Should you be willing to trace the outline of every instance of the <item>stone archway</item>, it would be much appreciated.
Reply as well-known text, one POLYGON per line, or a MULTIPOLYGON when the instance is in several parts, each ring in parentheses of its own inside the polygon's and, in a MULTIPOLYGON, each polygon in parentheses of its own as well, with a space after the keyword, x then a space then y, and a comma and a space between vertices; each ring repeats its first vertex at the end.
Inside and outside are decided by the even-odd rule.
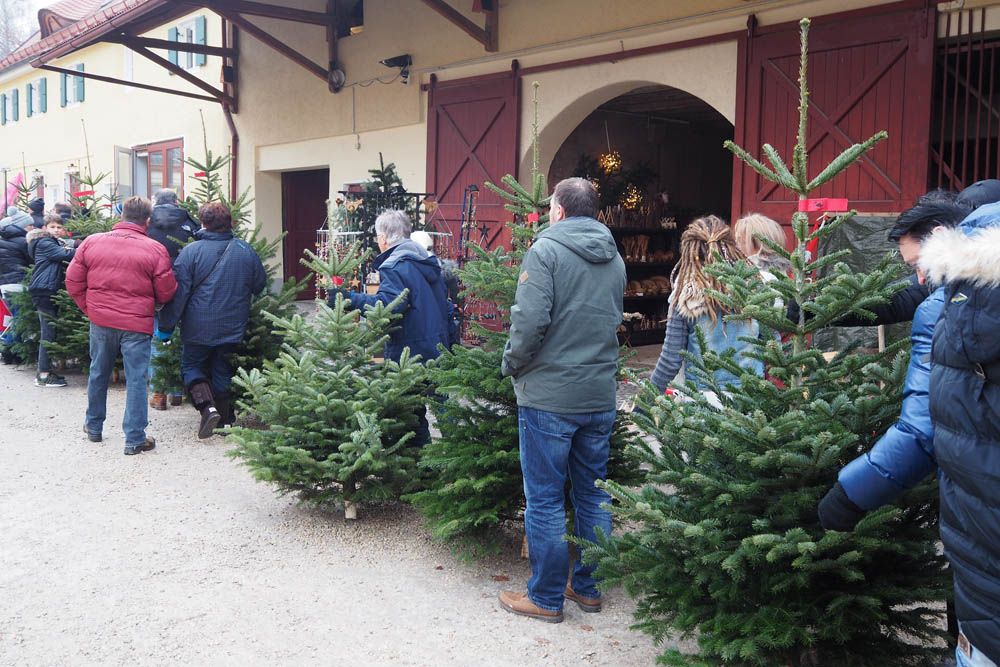
MULTIPOLYGON (((535 81, 539 82, 539 143, 542 173, 548 173, 554 154, 574 129, 599 106, 612 99, 638 88, 661 85, 683 91, 700 99, 730 122, 735 125, 737 66, 737 44, 731 41, 632 58, 618 62, 609 62, 539 73, 523 80, 526 87, 535 81)), ((520 174, 526 176, 531 170, 531 137, 530 126, 533 115, 531 95, 527 88, 522 96, 522 118, 520 174)))

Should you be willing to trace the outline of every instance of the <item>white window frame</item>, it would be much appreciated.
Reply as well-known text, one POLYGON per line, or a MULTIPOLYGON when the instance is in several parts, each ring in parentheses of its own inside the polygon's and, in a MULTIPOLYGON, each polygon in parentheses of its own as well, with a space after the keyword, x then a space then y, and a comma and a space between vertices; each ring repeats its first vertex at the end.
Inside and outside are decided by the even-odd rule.
POLYGON ((25 108, 26 112, 30 105, 32 111, 32 116, 36 116, 42 113, 41 108, 41 104, 40 83, 42 78, 31 80, 31 93, 30 100, 26 100, 26 106, 25 108))
MULTIPOLYGON (((177 25, 178 35, 177 43, 182 43, 193 44, 197 43, 197 36, 196 19, 191 19, 177 25)), ((192 71, 201 67, 197 63, 196 54, 189 51, 177 51, 178 62, 178 66, 187 71, 192 71)))
MULTIPOLYGON (((20 111, 18 114, 18 118, 15 120, 13 112, 14 93, 15 87, 4 91, 5 94, 3 98, 4 110, 4 114, 7 124, 17 123, 20 119, 20 111)), ((18 93, 18 97, 20 97, 20 93, 18 93)))

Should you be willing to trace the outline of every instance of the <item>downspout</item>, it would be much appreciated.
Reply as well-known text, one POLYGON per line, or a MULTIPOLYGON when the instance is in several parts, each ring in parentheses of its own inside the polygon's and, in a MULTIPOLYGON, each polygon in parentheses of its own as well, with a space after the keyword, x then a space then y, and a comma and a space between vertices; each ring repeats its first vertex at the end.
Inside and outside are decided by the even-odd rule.
POLYGON ((238 197, 238 162, 239 140, 239 134, 235 124, 232 112, 228 105, 223 104, 222 107, 225 118, 231 134, 230 191, 230 199, 235 201, 238 197))

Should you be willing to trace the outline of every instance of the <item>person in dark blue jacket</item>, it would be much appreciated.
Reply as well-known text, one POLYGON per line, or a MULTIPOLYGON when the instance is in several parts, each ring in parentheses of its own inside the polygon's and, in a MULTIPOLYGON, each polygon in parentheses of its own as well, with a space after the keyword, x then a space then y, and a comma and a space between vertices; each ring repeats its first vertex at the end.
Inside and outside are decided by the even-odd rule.
POLYGON ((193 238, 198 228, 198 224, 192 219, 186 209, 179 206, 176 192, 171 189, 162 189, 155 193, 155 203, 151 217, 147 235, 162 244, 167 250, 172 261, 176 259, 182 247, 193 238))
MULTIPOLYGON (((380 303, 390 304, 406 290, 406 295, 396 310, 402 317, 391 332, 384 351, 385 359, 399 361, 404 348, 409 348, 410 355, 419 355, 422 361, 439 357, 439 345, 448 347, 451 342, 450 327, 450 305, 440 263, 421 246, 410 239, 412 227, 409 217, 404 211, 388 210, 379 215, 374 225, 380 252, 373 265, 379 271, 380 281, 377 293, 373 295, 352 292, 345 289, 332 289, 329 294, 329 304, 334 307, 338 293, 348 300, 352 307, 360 309, 380 303)), ((414 441, 415 445, 424 444, 430 440, 425 408, 418 411, 420 425, 414 441)))
POLYGON ((223 204, 214 202, 202 206, 197 213, 204 228, 196 233, 195 240, 180 251, 174 264, 178 288, 174 297, 160 312, 157 337, 167 341, 176 325, 181 324, 182 349, 181 370, 183 382, 202 417, 198 432, 200 438, 209 438, 220 423, 230 424, 235 420, 229 391, 234 372, 229 357, 244 337, 249 320, 252 297, 266 288, 266 272, 258 255, 249 244, 233 237, 231 213, 223 204))
MULTIPOLYGON (((899 419, 871 449, 844 467, 839 474, 837 483, 819 504, 819 515, 823 526, 828 529, 851 530, 865 513, 891 501, 902 492, 914 486, 936 468, 933 445, 933 429, 930 418, 928 402, 931 367, 929 356, 935 326, 944 304, 944 288, 937 288, 917 307, 911 330, 911 350, 909 366, 904 386, 902 410, 899 419)), ((917 271, 921 284, 926 282, 917 265, 922 254, 921 243, 937 229, 953 227, 962 221, 969 209, 950 202, 933 202, 917 205, 901 214, 889 235, 890 240, 897 240, 903 260, 917 271)))
POLYGON ((29 286, 29 293, 38 313, 40 324, 40 339, 35 385, 43 387, 63 387, 67 384, 65 378, 51 372, 51 364, 44 343, 53 341, 56 336, 51 322, 57 317, 57 308, 52 298, 64 284, 66 264, 72 259, 75 252, 74 243, 65 238, 66 233, 61 216, 50 214, 45 217, 44 227, 30 231, 27 235, 28 252, 34 264, 34 268, 29 286))
POLYGON ((28 253, 26 235, 31 227, 26 227, 12 223, 0 227, 0 285, 11 284, 20 284, 24 279, 28 267, 31 263, 31 258, 28 253))
POLYGON ((375 228, 378 244, 381 252, 372 264, 379 273, 380 282, 377 294, 371 295, 343 290, 331 290, 328 303, 332 306, 338 293, 342 293, 354 308, 362 309, 377 303, 389 304, 407 290, 407 295, 397 309, 402 316, 385 347, 385 358, 398 361, 404 348, 409 348, 411 355, 418 355, 425 361, 439 356, 439 345, 449 345, 449 309, 446 287, 439 262, 422 247, 409 238, 412 229, 409 217, 403 211, 391 210, 383 213, 376 219, 375 228))
POLYGON ((931 281, 944 285, 944 307, 933 339, 930 390, 930 416, 934 426, 934 448, 940 470, 940 533, 954 576, 955 606, 959 624, 957 659, 959 667, 1000 664, 1000 202, 978 208, 957 229, 935 234, 926 243, 920 265, 931 281))

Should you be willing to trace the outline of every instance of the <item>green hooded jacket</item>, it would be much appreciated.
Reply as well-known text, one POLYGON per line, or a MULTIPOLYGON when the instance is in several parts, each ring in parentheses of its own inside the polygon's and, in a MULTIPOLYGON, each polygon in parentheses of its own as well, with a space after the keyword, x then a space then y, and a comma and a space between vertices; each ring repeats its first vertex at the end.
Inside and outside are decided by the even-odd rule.
POLYGON ((612 235, 606 226, 591 218, 571 217, 554 224, 539 234, 523 261, 511 317, 511 328, 503 356, 502 374, 512 377, 519 406, 564 414, 612 411, 616 406, 616 375, 619 350, 617 328, 623 319, 623 297, 626 284, 626 271, 612 235))

